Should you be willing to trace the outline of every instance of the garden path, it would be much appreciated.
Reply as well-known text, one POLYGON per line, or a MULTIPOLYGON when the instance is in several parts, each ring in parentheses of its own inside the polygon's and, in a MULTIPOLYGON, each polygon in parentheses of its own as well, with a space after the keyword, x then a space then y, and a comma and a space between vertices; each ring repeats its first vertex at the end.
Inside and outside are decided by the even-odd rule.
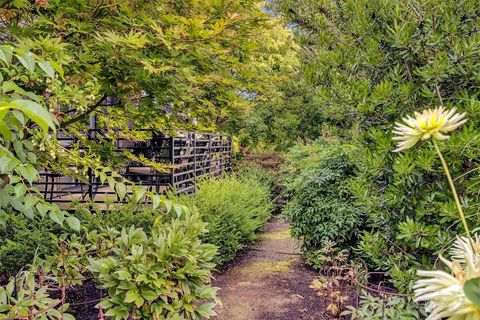
POLYGON ((224 304, 216 309, 218 315, 215 320, 318 320, 329 319, 325 314, 325 306, 320 297, 309 287, 317 273, 307 268, 299 255, 298 243, 290 237, 289 224, 274 218, 267 225, 256 244, 241 256, 225 270, 217 275, 213 285, 220 288, 219 296, 224 304))

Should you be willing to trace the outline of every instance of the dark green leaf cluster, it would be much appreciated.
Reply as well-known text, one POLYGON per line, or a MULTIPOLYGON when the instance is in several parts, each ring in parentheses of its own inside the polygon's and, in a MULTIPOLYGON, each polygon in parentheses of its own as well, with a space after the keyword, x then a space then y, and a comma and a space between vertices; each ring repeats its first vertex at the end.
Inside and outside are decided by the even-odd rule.
POLYGON ((302 247, 305 252, 310 253, 321 249, 326 241, 335 241, 338 246, 346 249, 355 240, 363 223, 363 212, 361 208, 355 205, 353 196, 349 188, 349 184, 354 177, 356 167, 351 159, 353 150, 345 146, 329 146, 324 143, 318 142, 309 149, 303 151, 308 154, 303 162, 287 163, 287 169, 295 175, 286 177, 286 189, 290 191, 291 199, 284 211, 285 216, 291 220, 292 224, 291 231, 293 236, 302 240, 302 247), (301 169, 291 170, 297 165, 301 169))
POLYGON ((362 289, 358 309, 354 306, 347 306, 347 310, 342 313, 343 316, 347 316, 353 320, 404 320, 423 319, 425 316, 425 312, 418 307, 410 298, 401 296, 386 296, 378 297, 362 289))
POLYGON ((59 234, 64 231, 48 217, 32 219, 26 218, 24 215, 13 212, 7 212, 3 217, 5 224, 0 231, 0 274, 8 277, 12 276, 33 262, 35 257, 43 258, 56 252, 56 247, 50 234, 59 234))
MULTIPOLYGON (((388 271, 395 286, 402 291, 410 290, 417 268, 430 268, 436 257, 453 238, 454 234, 462 233, 449 188, 434 150, 428 143, 420 142, 414 149, 395 155, 391 131, 396 121, 413 112, 443 105, 448 109, 455 107, 461 112, 466 112, 469 122, 441 146, 451 170, 471 226, 478 226, 478 171, 480 151, 480 107, 479 94, 480 40, 478 29, 480 14, 477 1, 387 0, 306 1, 274 0, 271 7, 288 20, 295 33, 295 40, 301 46, 299 76, 310 89, 307 96, 303 91, 298 91, 309 109, 312 93, 315 101, 309 117, 317 119, 322 136, 338 136, 359 147, 355 159, 359 174, 350 185, 349 190, 355 197, 355 204, 366 213, 365 233, 360 234, 357 252, 371 269, 388 271)), ((299 122, 305 121, 303 113, 298 112, 299 122)), ((293 138, 304 135, 300 131, 293 138)))

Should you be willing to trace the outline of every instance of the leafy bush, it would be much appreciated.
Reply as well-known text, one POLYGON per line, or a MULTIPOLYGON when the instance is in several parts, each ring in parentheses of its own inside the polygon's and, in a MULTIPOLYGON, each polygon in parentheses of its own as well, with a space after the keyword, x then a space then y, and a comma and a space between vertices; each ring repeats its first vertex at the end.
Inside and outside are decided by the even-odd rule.
POLYGON ((4 220, 5 225, 0 228, 0 275, 7 276, 12 276, 33 262, 34 257, 42 258, 54 253, 56 248, 55 241, 50 235, 54 233, 58 233, 62 230, 60 226, 52 221, 49 217, 30 219, 21 214, 10 212, 5 215, 4 220))
POLYGON ((14 278, 12 278, 6 286, 0 286, 0 319, 37 319, 42 320, 46 319, 53 320, 74 320, 74 317, 66 312, 69 307, 69 304, 62 304, 60 299, 54 299, 49 296, 49 289, 47 285, 41 285, 36 282, 35 275, 30 272, 23 271, 14 278))
POLYGON ((424 315, 423 311, 419 309, 418 305, 414 303, 410 299, 400 296, 395 296, 387 295, 384 297, 375 296, 363 290, 361 295, 358 307, 351 306, 347 306, 347 310, 342 313, 343 316, 348 316, 353 320, 385 320, 389 319, 394 320, 406 320, 423 319, 424 315))
POLYGON ((272 173, 266 170, 261 166, 257 164, 252 164, 248 163, 244 164, 243 163, 238 166, 235 169, 237 176, 245 180, 254 179, 261 183, 264 187, 271 188, 273 187, 275 177, 272 173))
POLYGON ((155 220, 159 215, 159 210, 148 205, 144 205, 137 203, 127 203, 123 204, 110 206, 108 211, 96 210, 93 212, 81 209, 77 211, 77 215, 80 219, 82 223, 82 227, 84 227, 88 230, 100 230, 109 227, 119 230, 133 226, 147 230, 149 230, 153 224, 155 220))
POLYGON ((209 244, 203 244, 200 240, 200 236, 206 232, 205 225, 200 219, 197 212, 192 212, 184 207, 175 210, 178 216, 170 219, 162 217, 157 219, 149 231, 149 237, 142 228, 123 229, 119 237, 114 240, 112 252, 105 258, 91 259, 90 268, 103 288, 108 289, 109 295, 102 300, 100 307, 106 310, 105 315, 114 319, 138 318, 143 319, 198 319, 211 316, 215 314, 212 309, 215 305, 216 299, 216 289, 208 285, 212 277, 211 272, 215 265, 211 262, 216 253, 216 248, 209 244))
POLYGON ((255 232, 265 224, 270 217, 272 206, 269 187, 261 183, 256 177, 250 176, 241 177, 236 174, 219 179, 208 179, 200 183, 194 196, 183 196, 180 201, 188 205, 197 207, 203 220, 208 224, 206 228, 210 231, 202 237, 203 241, 218 246, 219 254, 214 261, 219 264, 223 264, 232 260, 241 249, 257 237, 255 232))
MULTIPOLYGON (((297 112, 296 121, 302 123, 312 119, 317 119, 315 130, 299 127, 302 131, 292 135, 295 140, 306 129, 314 135, 323 134, 318 128, 329 126, 334 128, 331 132, 359 146, 356 156, 359 173, 351 188, 358 206, 366 212, 365 232, 357 251, 371 270, 388 271, 396 288, 406 292, 412 285, 417 267, 431 268, 440 249, 452 241, 460 229, 449 188, 433 148, 415 148, 399 155, 392 152, 395 148, 390 133, 396 120, 412 112, 443 105, 448 109, 455 107, 461 112, 466 112, 470 122, 443 144, 444 151, 470 223, 478 223, 478 186, 480 107, 477 70, 480 60, 477 1, 391 1, 369 0, 319 1, 272 0, 273 10, 281 13, 297 30, 295 38, 302 47, 301 68, 298 82, 306 85, 308 89, 292 91, 292 85, 284 90, 293 107, 304 104, 308 112, 297 112)), ((273 118, 283 115, 278 113, 267 118, 270 123, 273 118)))
MULTIPOLYGON (((349 183, 355 175, 355 166, 351 159, 351 149, 346 146, 331 146, 321 143, 311 147, 312 154, 307 153, 306 159, 299 161, 299 168, 290 171, 293 176, 286 176, 286 186, 288 191, 292 193, 292 197, 284 212, 285 216, 292 221, 291 231, 293 236, 302 240, 302 248, 307 253, 321 249, 325 241, 335 241, 340 248, 346 247, 356 238, 363 221, 363 211, 354 204, 354 199, 349 189, 349 183)), ((292 163, 288 164, 291 170, 292 163)))

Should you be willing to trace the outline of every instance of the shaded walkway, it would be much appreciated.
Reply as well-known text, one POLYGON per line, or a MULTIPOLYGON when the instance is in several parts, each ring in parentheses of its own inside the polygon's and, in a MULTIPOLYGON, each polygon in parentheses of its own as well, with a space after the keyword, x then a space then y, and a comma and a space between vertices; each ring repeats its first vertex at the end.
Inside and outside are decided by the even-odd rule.
POLYGON ((287 223, 273 219, 266 227, 255 246, 225 271, 217 276, 213 285, 220 288, 219 295, 224 305, 216 309, 218 315, 215 320, 315 320, 330 319, 322 313, 325 308, 321 300, 309 286, 316 275, 314 271, 307 269, 298 253, 298 244, 290 237, 287 223))

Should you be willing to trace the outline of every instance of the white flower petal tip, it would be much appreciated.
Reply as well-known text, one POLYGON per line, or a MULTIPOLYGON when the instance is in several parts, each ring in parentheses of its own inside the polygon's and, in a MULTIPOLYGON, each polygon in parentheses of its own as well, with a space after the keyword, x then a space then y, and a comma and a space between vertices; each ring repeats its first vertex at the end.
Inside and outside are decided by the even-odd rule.
POLYGON ((439 259, 451 270, 451 274, 444 271, 438 270, 433 271, 419 270, 416 275, 423 278, 416 281, 413 288, 415 295, 415 302, 426 302, 426 310, 428 314, 427 320, 440 320, 444 319, 455 320, 467 320, 480 319, 480 307, 468 299, 463 289, 463 285, 467 280, 479 277, 480 273, 480 240, 477 234, 473 242, 465 237, 458 237, 450 250, 450 254, 454 260, 450 261, 442 257, 439 259))
POLYGON ((432 137, 437 140, 446 140, 450 137, 444 133, 450 132, 455 130, 467 122, 466 113, 458 114, 455 107, 446 111, 444 107, 437 107, 439 108, 425 110, 421 113, 415 112, 415 117, 407 117, 402 119, 403 123, 396 122, 393 132, 395 135, 393 140, 398 141, 397 147, 393 152, 399 152, 411 148, 420 140, 426 140, 432 137))

